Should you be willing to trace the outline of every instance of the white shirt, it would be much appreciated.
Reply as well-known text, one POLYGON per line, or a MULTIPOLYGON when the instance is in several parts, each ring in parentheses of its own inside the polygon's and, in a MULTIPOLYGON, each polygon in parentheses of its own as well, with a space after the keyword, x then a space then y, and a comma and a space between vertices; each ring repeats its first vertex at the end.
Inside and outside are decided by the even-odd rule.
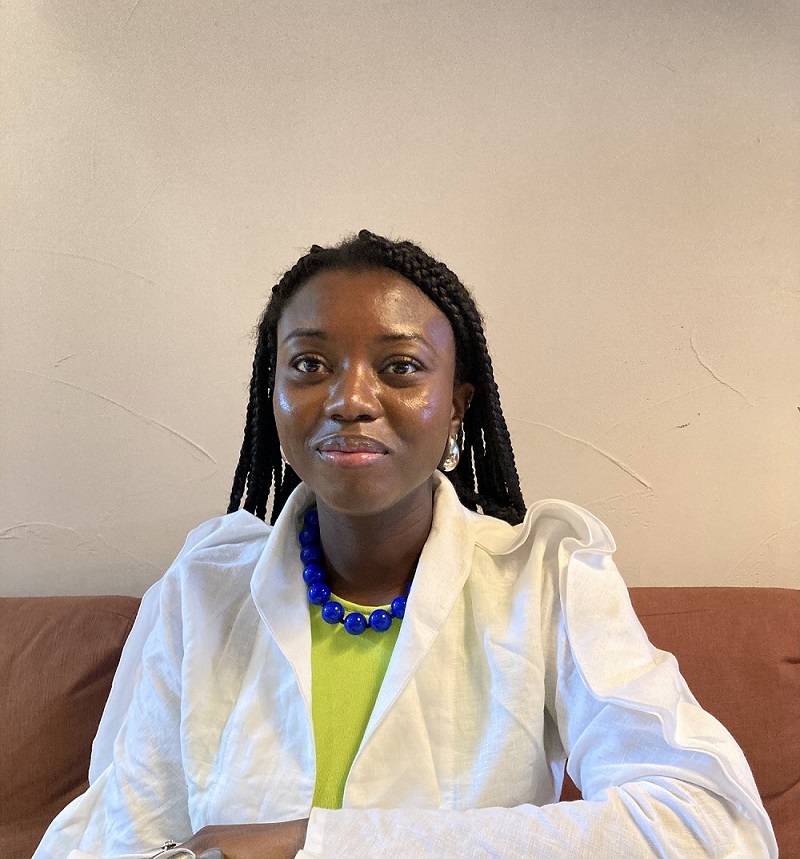
POLYGON ((174 564, 146 596, 123 656, 93 750, 90 787, 54 820, 33 859, 60 859, 76 848, 101 858, 153 848, 169 838, 181 842, 204 825, 310 819, 305 847, 298 857, 395 856, 611 857, 676 856, 777 857, 776 842, 746 761, 731 735, 698 705, 679 673, 674 657, 651 646, 631 607, 624 584, 611 559, 614 541, 602 522, 576 506, 552 500, 536 504, 517 527, 463 509, 449 481, 437 475, 433 527, 420 559, 402 628, 375 706, 346 783, 342 810, 311 809, 315 777, 309 617, 295 522, 313 498, 303 485, 294 492, 273 529, 243 510, 211 521, 192 532, 174 564), (571 776, 582 790, 584 802, 558 803, 566 754, 571 776))

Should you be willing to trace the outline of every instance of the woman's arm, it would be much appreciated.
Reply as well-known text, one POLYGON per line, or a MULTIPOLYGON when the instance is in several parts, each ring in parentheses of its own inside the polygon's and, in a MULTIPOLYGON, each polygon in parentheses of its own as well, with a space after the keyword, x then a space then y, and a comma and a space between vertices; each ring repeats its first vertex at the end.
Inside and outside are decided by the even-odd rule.
POLYGON ((323 859, 361 853, 385 859, 413 856, 417 859, 451 856, 563 859, 578 857, 613 857, 617 859, 643 859, 647 857, 736 857, 752 859, 778 855, 769 851, 757 826, 718 797, 698 787, 676 780, 655 777, 646 784, 634 784, 612 789, 594 801, 563 803, 541 807, 493 808, 454 812, 449 811, 313 810, 301 859, 323 859))
MULTIPOLYGON (((103 857, 154 850, 169 840, 179 841, 192 835, 187 781, 182 758, 181 725, 181 699, 183 644, 180 570, 186 547, 162 580, 148 592, 146 611, 137 617, 128 654, 128 675, 115 676, 116 697, 125 699, 111 702, 116 733, 105 732, 108 746, 101 751, 109 763, 93 778, 87 791, 65 807, 50 825, 33 859, 64 859, 72 850, 103 857)), ((187 538, 187 546, 197 545, 194 535, 204 536, 205 525, 187 538)))
POLYGON ((569 773, 583 791, 584 801, 538 806, 465 810, 312 810, 302 857, 320 859, 366 850, 375 857, 466 855, 564 859, 579 856, 631 857, 721 856, 757 859, 777 857, 777 847, 746 762, 734 740, 716 720, 698 706, 679 673, 674 658, 651 647, 630 605, 627 591, 609 556, 576 554, 544 582, 542 629, 546 666, 546 706, 569 757, 569 773))
POLYGON ((113 761, 96 777, 87 791, 72 802, 56 817, 34 855, 34 859, 61 859, 74 849, 101 856, 139 852, 156 848, 165 841, 186 838, 192 831, 188 810, 187 784, 181 757, 180 728, 180 677, 182 653, 181 613, 170 610, 175 581, 164 578, 160 598, 162 605, 143 648, 140 678, 130 696, 130 702, 113 745, 113 761))
POLYGON ((193 850, 199 856, 203 852, 213 848, 218 848, 224 853, 225 859, 292 859, 304 845, 308 820, 303 819, 270 824, 250 824, 227 826, 206 826, 180 846, 193 850))
MULTIPOLYGON (((36 859, 64 859, 73 848, 100 856, 155 850, 167 840, 179 841, 192 836, 188 778, 184 766, 185 738, 182 734, 182 713, 185 623, 184 584, 196 581, 198 569, 223 567, 222 583, 240 582, 239 589, 247 593, 250 574, 269 534, 269 526, 242 512, 206 522, 190 533, 180 553, 163 578, 148 591, 127 642, 93 749, 89 789, 66 807, 50 825, 35 855, 36 859)), ((206 639, 205 629, 195 627, 189 635, 195 642, 206 639)), ((215 592, 212 602, 217 607, 220 601, 215 592)))

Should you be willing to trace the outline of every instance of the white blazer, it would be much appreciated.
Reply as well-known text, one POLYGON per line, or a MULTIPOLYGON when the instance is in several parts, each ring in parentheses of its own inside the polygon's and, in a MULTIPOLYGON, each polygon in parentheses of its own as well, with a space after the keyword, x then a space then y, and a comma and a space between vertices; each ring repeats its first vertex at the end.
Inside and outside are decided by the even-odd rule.
POLYGON ((163 579, 148 591, 126 647, 93 749, 90 788, 54 820, 33 859, 60 859, 76 849, 101 858, 154 848, 169 838, 179 842, 206 824, 282 821, 311 816, 302 857, 419 857, 463 856, 610 857, 677 856, 778 857, 774 836, 745 759, 731 735, 698 705, 679 673, 675 658, 650 646, 611 558, 615 545, 609 531, 592 514, 565 502, 545 501, 532 507, 517 527, 463 509, 448 480, 437 474, 433 527, 420 559, 402 627, 375 706, 346 783, 342 810, 311 809, 315 778, 309 615, 297 544, 297 519, 313 500, 307 487, 298 486, 273 528, 242 510, 196 528, 163 579), (558 804, 565 757, 571 774, 585 801, 558 804))

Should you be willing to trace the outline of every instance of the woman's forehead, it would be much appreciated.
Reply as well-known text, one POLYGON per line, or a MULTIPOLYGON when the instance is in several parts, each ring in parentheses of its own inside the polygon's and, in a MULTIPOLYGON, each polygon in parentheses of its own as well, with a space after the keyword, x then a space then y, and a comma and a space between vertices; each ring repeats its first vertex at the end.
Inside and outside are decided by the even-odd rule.
POLYGON ((356 330, 361 326, 372 330, 383 327, 390 331, 419 329, 444 329, 452 335, 449 321, 439 308, 416 285, 396 272, 381 268, 352 270, 348 269, 325 270, 314 275, 301 286, 288 302, 281 315, 278 326, 283 338, 293 329, 316 328, 321 329, 347 327, 356 330))

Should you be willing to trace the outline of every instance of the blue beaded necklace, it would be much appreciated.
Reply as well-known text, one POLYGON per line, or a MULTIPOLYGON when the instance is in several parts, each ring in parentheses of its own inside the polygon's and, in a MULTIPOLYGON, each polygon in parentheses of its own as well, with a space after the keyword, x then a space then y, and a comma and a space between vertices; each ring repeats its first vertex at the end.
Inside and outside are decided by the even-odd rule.
POLYGON ((304 566, 303 579, 308 587, 308 602, 321 607, 321 617, 329 624, 342 623, 346 631, 353 635, 359 635, 369 627, 377 632, 384 632, 389 629, 394 619, 403 619, 410 585, 406 590, 406 596, 396 596, 392 602, 389 611, 379 608, 371 612, 368 620, 361 612, 346 613, 341 603, 331 598, 331 592, 325 580, 325 570, 322 564, 323 556, 320 540, 318 510, 312 507, 304 514, 303 527, 299 533, 300 551, 300 559, 304 566))

